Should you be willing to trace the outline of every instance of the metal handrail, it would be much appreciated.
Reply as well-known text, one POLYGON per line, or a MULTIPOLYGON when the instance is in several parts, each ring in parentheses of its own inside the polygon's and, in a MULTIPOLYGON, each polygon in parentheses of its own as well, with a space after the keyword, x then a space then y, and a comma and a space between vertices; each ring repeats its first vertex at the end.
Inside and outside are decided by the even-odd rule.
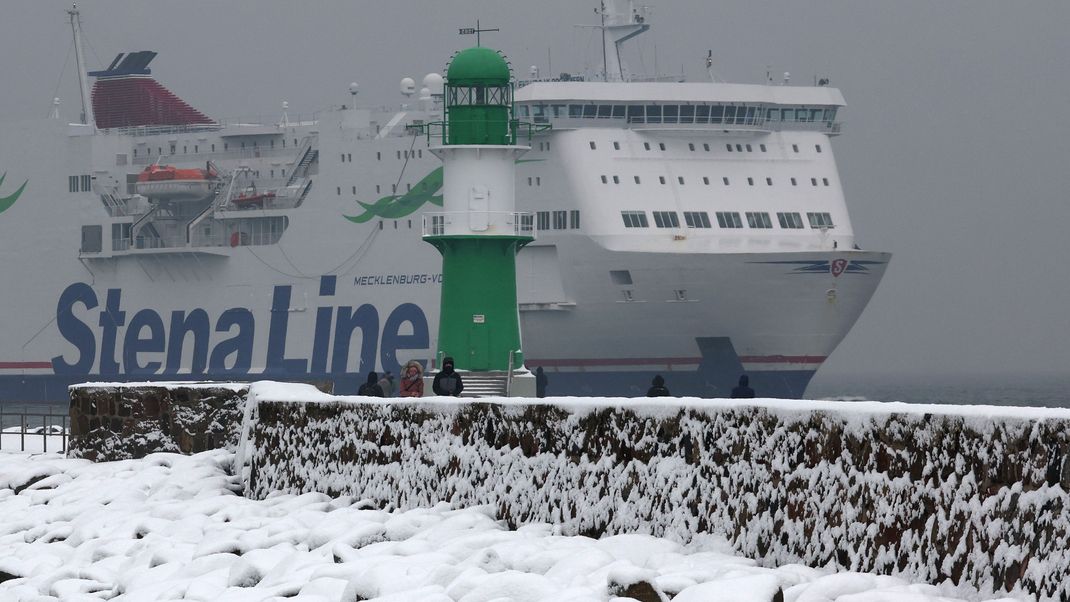
POLYGON ((488 219, 489 228, 482 233, 491 234, 536 237, 535 216, 534 212, 473 211, 456 211, 452 212, 435 212, 422 214, 422 237, 442 236, 450 233, 455 218, 464 219, 473 214, 485 214, 488 219), (505 217, 502 221, 494 220, 495 217, 505 217))
POLYGON ((48 437, 60 437, 61 444, 59 452, 66 453, 70 436, 68 414, 54 414, 50 406, 48 413, 29 411, 24 407, 19 411, 5 411, 4 405, 0 403, 0 449, 3 449, 3 442, 6 436, 13 435, 19 435, 19 451, 26 451, 26 443, 27 437, 42 436, 42 452, 48 452, 48 437), (10 432, 6 430, 4 418, 5 416, 12 417, 18 417, 18 430, 10 432), (39 433, 30 430, 38 427, 30 427, 30 418, 41 418, 41 429, 39 433), (60 427, 60 433, 52 432, 52 427, 60 427), (59 418, 59 425, 55 423, 59 418))
POLYGON ((505 397, 511 397, 511 389, 516 350, 510 350, 508 357, 508 365, 506 378, 505 397))

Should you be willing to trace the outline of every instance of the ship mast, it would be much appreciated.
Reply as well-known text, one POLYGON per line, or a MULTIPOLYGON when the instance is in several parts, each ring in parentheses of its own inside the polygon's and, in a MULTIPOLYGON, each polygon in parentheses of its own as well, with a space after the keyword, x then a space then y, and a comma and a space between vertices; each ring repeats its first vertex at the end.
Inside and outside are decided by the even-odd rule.
POLYGON ((85 66, 81 35, 80 13, 75 3, 70 10, 66 11, 70 18, 74 42, 82 105, 81 122, 86 125, 94 125, 87 72, 85 66))
POLYGON ((622 81, 626 79, 624 66, 620 54, 620 46, 626 41, 648 30, 651 26, 645 22, 646 7, 636 7, 635 0, 602 0, 600 13, 602 20, 603 56, 606 81, 622 81))

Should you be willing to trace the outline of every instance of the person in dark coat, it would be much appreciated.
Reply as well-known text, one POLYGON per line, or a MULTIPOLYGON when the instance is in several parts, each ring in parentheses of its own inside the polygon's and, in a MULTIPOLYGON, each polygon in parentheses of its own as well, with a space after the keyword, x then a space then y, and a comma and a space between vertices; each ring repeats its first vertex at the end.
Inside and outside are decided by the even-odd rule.
POLYGON ((433 381, 433 390, 436 395, 443 396, 452 396, 459 397, 463 389, 463 383, 460 374, 454 370, 454 361, 452 357, 444 357, 442 369, 435 377, 433 381))
POLYGON ((366 383, 361 386, 358 390, 358 395, 364 396, 385 397, 384 393, 378 382, 378 376, 375 371, 371 371, 368 375, 366 383))
POLYGON ((538 398, 544 398, 546 394, 546 389, 548 382, 548 377, 544 374, 544 369, 540 366, 535 370, 536 388, 536 394, 538 398))
POLYGON ((731 396, 733 398, 755 398, 755 393, 753 389, 749 387, 749 379, 748 375, 744 374, 740 376, 738 386, 732 389, 731 396))
POLYGON ((647 393, 647 397, 651 397, 672 396, 668 389, 664 385, 664 378, 660 375, 656 375, 652 381, 652 385, 647 393))

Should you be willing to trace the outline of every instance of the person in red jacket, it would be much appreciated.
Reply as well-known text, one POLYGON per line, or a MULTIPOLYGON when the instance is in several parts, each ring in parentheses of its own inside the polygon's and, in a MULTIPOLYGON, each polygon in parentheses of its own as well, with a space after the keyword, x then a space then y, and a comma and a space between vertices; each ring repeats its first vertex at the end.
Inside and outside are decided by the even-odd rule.
POLYGON ((421 364, 415 360, 411 360, 405 366, 399 386, 399 393, 400 397, 422 397, 424 392, 423 371, 421 364))

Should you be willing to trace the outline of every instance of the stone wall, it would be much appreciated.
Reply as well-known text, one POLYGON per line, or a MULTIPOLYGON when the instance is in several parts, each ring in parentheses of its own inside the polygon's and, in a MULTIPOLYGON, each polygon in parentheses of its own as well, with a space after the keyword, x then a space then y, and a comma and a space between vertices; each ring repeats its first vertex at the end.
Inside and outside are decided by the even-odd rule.
POLYGON ((442 400, 367 402, 329 398, 310 389, 273 388, 251 395, 240 456, 248 496, 263 498, 277 491, 296 493, 314 491, 372 499, 385 507, 414 508, 446 500, 459 505, 491 505, 510 526, 542 521, 560 525, 563 533, 594 536, 635 531, 685 541, 698 531, 724 535, 740 553, 774 564, 796 563, 906 576, 915 580, 973 585, 983 593, 1029 593, 1043 599, 1070 599, 1070 411, 763 400, 748 402, 681 400, 666 402, 573 399, 466 403, 442 400))
POLYGON ((237 445, 248 387, 244 384, 186 383, 87 384, 71 386, 70 414, 71 434, 68 457, 104 461, 140 458, 155 452, 176 452, 188 454, 237 445))

